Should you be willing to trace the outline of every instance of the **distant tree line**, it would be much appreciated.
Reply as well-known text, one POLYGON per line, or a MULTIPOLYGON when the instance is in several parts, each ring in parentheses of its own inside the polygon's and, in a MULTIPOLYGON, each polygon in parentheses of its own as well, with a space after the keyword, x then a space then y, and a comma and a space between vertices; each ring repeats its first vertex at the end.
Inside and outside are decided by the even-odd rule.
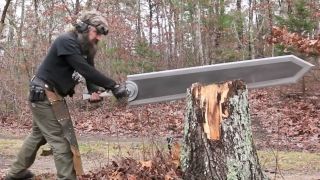
MULTIPOLYGON (((17 104, 25 100, 28 87, 28 81, 32 76, 56 36, 67 29, 70 24, 74 23, 78 14, 87 9, 97 9, 106 15, 109 25, 110 32, 106 40, 100 43, 100 50, 96 59, 97 68, 115 78, 122 78, 129 74, 200 65, 211 64, 272 56, 296 52, 295 47, 288 47, 280 42, 266 40, 272 36, 272 28, 276 26, 287 29, 291 33, 295 32, 306 38, 317 39, 319 34, 320 8, 320 2, 316 0, 206 0, 199 1, 189 0, 140 0, 130 1, 112 0, 108 1, 96 0, 6 0, 0 8, 1 17, 0 22, 0 52, 1 79, 0 84, 0 101, 5 102, 0 105, 0 113, 7 113, 19 111, 17 104)), ((307 58, 310 54, 299 53, 307 58)), ((312 55, 315 59, 318 55, 312 55)))

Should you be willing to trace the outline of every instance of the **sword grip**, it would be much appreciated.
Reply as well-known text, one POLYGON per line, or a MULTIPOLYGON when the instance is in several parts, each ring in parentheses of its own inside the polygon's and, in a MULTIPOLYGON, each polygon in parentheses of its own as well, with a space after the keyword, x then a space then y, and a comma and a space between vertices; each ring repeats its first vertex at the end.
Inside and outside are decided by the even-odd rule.
MULTIPOLYGON (((99 96, 102 97, 112 96, 112 93, 106 92, 107 91, 100 93, 99 96)), ((90 99, 91 95, 89 94, 83 94, 83 100, 87 100, 90 99)))

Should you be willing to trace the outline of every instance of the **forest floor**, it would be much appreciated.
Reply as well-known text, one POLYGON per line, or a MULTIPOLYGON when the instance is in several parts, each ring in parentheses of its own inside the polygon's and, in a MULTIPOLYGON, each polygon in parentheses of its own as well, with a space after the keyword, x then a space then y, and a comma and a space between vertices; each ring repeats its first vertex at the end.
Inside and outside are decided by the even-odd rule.
MULTIPOLYGON (((116 107, 112 100, 104 101, 98 104, 89 104, 75 98, 69 100, 69 106, 79 140, 81 154, 86 175, 82 179, 104 179, 102 174, 107 173, 113 177, 118 177, 130 171, 139 171, 140 174, 130 175, 127 179, 141 177, 146 171, 157 170, 169 178, 179 177, 179 171, 175 166, 175 162, 170 160, 167 138, 172 138, 174 143, 180 143, 183 135, 183 121, 185 108, 183 100, 173 102, 153 104, 136 107, 116 107), (167 167, 158 166, 163 163, 167 167), (165 159, 171 162, 161 162, 165 159)), ((257 148, 261 166, 271 179, 286 179, 290 180, 299 179, 313 180, 320 179, 320 92, 320 81, 307 81, 307 90, 305 94, 301 94, 301 82, 291 85, 253 90, 249 90, 249 97, 254 141, 257 148)), ((31 126, 31 116, 27 108, 18 115, 11 115, 0 117, 0 179, 7 171, 21 145, 31 126)), ((52 156, 41 156, 42 148, 31 170, 37 174, 39 179, 54 179, 55 169, 52 156)))

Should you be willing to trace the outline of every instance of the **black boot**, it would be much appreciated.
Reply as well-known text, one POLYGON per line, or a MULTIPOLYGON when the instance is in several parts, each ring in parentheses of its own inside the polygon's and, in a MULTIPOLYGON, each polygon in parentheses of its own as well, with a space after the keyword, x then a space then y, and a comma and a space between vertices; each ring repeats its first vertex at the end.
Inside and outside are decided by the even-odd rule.
POLYGON ((4 180, 30 180, 34 179, 34 175, 35 176, 32 172, 28 170, 25 170, 15 175, 13 175, 9 174, 4 177, 4 180))

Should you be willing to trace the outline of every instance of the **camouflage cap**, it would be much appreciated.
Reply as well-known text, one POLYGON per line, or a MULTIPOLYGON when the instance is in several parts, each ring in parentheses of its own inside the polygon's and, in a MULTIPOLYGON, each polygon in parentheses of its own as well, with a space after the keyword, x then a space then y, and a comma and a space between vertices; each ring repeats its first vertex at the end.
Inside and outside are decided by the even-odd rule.
POLYGON ((92 11, 87 11, 83 12, 80 18, 80 22, 81 21, 89 25, 96 27, 97 31, 101 34, 107 35, 108 33, 108 29, 107 22, 105 18, 101 13, 95 10, 90 10, 92 11))

